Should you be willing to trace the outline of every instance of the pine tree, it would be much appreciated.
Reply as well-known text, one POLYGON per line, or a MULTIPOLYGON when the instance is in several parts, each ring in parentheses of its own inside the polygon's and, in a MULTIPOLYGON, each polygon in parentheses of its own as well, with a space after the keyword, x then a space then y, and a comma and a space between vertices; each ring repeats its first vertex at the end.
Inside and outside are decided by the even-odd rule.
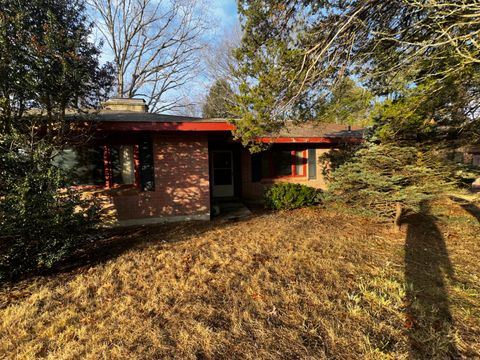
POLYGON ((231 109, 234 103, 235 95, 230 85, 225 79, 220 79, 215 81, 211 88, 204 104, 202 110, 203 117, 208 118, 228 118, 232 116, 232 112, 231 109))
POLYGON ((381 217, 394 219, 395 228, 399 229, 402 217, 409 212, 419 212, 423 203, 434 199, 454 188, 456 184, 454 169, 443 157, 432 151, 421 151, 415 147, 388 145, 370 145, 358 151, 352 159, 334 170, 331 176, 332 180, 329 186, 330 199, 347 204, 351 206, 373 212, 381 217))

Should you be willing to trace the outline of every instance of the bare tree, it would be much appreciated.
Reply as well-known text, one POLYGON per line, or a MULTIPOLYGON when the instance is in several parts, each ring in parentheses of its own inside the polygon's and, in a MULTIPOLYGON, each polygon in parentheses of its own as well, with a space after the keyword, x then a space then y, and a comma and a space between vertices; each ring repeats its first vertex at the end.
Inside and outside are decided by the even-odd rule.
POLYGON ((201 111, 203 116, 212 117, 212 114, 223 114, 222 117, 225 117, 226 109, 235 105, 235 95, 237 92, 240 81, 236 73, 238 66, 238 62, 234 55, 234 50, 239 46, 241 39, 241 32, 240 25, 236 24, 233 28, 225 32, 219 42, 206 47, 204 51, 205 55, 204 57, 206 65, 205 78, 207 83, 203 85, 208 91, 201 100, 201 111), (209 108, 208 112, 205 108, 209 108))
POLYGON ((137 96, 145 98, 151 112, 160 112, 171 111, 184 106, 183 96, 180 90, 199 73, 200 63, 200 51, 204 46, 202 36, 207 28, 201 0, 90 0, 90 4, 97 11, 96 24, 111 51, 117 74, 117 96, 122 97, 132 97, 137 96))
POLYGON ((205 60, 207 67, 206 71, 208 80, 211 84, 217 80, 226 79, 232 87, 237 81, 234 75, 234 70, 238 67, 238 62, 235 58, 233 52, 240 44, 242 35, 240 25, 236 24, 231 30, 225 32, 219 42, 205 48, 205 60))

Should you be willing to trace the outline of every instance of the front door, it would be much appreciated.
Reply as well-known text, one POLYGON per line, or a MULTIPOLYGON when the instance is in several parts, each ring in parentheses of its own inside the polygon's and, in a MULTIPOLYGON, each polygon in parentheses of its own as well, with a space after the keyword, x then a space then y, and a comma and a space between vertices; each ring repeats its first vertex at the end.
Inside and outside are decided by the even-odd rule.
POLYGON ((211 161, 212 165, 212 193, 213 197, 234 197, 234 188, 233 165, 233 155, 232 151, 225 151, 212 151, 212 157, 211 161))

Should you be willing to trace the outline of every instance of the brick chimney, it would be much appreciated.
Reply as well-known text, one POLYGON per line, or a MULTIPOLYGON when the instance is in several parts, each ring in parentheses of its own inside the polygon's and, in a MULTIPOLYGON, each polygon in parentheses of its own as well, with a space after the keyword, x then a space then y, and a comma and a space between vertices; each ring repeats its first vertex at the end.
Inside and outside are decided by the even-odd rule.
POLYGON ((141 99, 127 98, 114 97, 109 99, 105 102, 102 103, 102 105, 105 110, 109 110, 122 112, 124 111, 146 113, 148 110, 148 106, 145 101, 146 100, 141 99))

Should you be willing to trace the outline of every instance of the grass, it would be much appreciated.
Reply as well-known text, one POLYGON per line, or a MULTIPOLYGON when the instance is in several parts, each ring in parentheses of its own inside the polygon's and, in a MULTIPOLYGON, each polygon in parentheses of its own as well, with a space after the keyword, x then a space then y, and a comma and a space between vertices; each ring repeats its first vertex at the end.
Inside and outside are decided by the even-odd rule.
POLYGON ((110 232, 59 272, 49 276, 25 280, 0 290, 0 357, 28 359, 40 358, 59 359, 146 359, 167 358, 190 359, 417 359, 480 358, 480 239, 480 217, 478 207, 449 201, 431 208, 432 215, 406 218, 403 233, 392 233, 389 226, 361 216, 320 209, 308 209, 262 214, 239 222, 188 223, 110 232))

